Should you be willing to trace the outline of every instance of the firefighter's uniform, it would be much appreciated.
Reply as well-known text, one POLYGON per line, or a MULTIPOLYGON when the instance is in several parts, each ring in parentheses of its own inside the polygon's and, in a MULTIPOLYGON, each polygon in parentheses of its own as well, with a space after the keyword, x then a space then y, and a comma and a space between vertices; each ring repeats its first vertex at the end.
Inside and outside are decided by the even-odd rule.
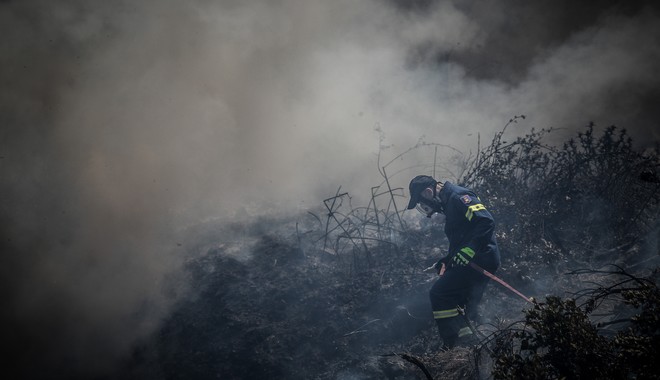
POLYGON ((471 334, 464 317, 459 313, 459 307, 464 309, 469 319, 476 320, 476 307, 482 297, 488 278, 468 265, 471 261, 492 273, 500 266, 500 256, 494 233, 494 219, 478 197, 472 191, 446 181, 439 195, 444 206, 445 220, 445 232, 449 241, 448 255, 436 264, 438 268, 445 261, 447 269, 431 288, 430 297, 434 317, 445 346, 450 348, 455 345, 457 338, 471 334))

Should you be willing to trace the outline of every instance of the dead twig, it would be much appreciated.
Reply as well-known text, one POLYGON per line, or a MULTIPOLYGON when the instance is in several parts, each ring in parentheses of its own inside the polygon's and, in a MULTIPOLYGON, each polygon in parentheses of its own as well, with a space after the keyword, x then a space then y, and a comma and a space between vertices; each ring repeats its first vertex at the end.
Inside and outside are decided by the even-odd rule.
POLYGON ((433 380, 432 376, 422 361, 415 357, 411 355, 403 353, 390 353, 392 354, 387 354, 381 355, 382 357, 393 356, 397 356, 415 365, 420 368, 425 375, 428 380, 433 380))
POLYGON ((343 335, 342 337, 345 337, 359 333, 366 332, 366 330, 360 330, 370 324, 381 320, 379 319, 375 319, 366 323, 354 330, 348 333, 343 335))

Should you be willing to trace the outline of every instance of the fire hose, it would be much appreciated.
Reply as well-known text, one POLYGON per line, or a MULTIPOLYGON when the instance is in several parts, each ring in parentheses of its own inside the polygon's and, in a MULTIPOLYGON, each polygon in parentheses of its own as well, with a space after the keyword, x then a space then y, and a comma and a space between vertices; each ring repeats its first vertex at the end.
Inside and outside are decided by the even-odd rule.
MULTIPOLYGON (((513 292, 514 293, 519 296, 527 302, 534 304, 534 299, 526 296, 514 288, 503 280, 473 262, 468 263, 473 269, 482 274, 497 282, 513 292)), ((446 266, 443 262, 439 272, 438 270, 438 275, 441 276, 445 273, 446 266)), ((434 269, 436 267, 432 266, 428 268, 427 267, 426 271, 434 269)))
POLYGON ((473 262, 470 262, 469 265, 478 272, 479 272, 504 286, 522 298, 526 301, 533 304, 534 302, 533 298, 527 297, 500 278, 489 272, 473 262))

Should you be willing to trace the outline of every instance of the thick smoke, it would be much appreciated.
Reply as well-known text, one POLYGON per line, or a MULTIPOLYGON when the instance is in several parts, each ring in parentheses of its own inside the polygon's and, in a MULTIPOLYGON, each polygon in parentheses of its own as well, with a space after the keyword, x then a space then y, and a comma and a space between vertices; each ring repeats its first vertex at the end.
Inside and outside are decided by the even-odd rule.
MULTIPOLYGON (((0 29, 5 37, 0 47, 0 116, 2 123, 0 146, 2 213, 2 311, 13 339, 30 347, 15 357, 19 364, 28 366, 33 355, 46 359, 45 370, 62 365, 93 371, 112 365, 138 338, 152 331, 181 290, 164 290, 165 279, 176 277, 186 251, 179 230, 208 218, 232 219, 268 212, 284 213, 313 206, 341 186, 355 195, 378 183, 379 127, 384 139, 386 161, 423 138, 467 151, 476 147, 476 134, 486 141, 514 115, 527 114, 526 122, 511 133, 524 133, 532 127, 580 128, 590 122, 626 127, 642 143, 658 141, 657 114, 660 19, 656 9, 638 2, 605 1, 590 7, 561 2, 506 1, 497 6, 475 1, 222 1, 32 1, 1 1, 0 29)), ((403 175, 393 185, 406 186, 403 175)))

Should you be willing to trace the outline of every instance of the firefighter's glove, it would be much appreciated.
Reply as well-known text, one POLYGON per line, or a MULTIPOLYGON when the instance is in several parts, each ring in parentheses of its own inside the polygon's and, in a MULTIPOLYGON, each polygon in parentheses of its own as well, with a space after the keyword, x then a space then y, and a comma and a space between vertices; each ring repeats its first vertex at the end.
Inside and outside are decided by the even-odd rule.
POLYGON ((463 247, 460 251, 455 254, 452 259, 452 265, 457 266, 467 266, 469 263, 473 258, 475 254, 474 250, 469 247, 463 247))

